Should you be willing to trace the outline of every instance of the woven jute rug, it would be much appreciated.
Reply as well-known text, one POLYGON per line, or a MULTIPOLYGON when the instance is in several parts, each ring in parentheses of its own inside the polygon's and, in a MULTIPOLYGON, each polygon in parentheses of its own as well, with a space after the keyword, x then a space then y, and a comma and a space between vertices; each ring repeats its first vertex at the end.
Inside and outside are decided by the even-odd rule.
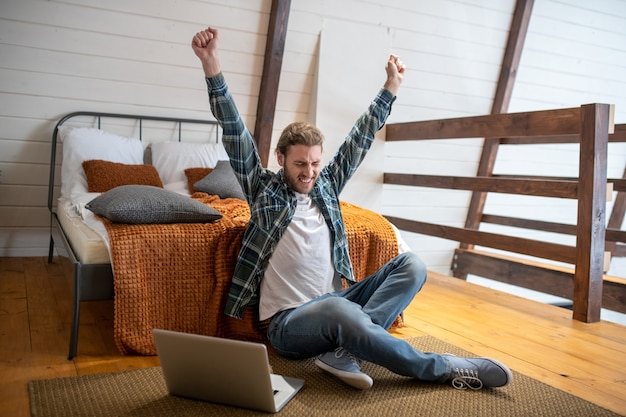
MULTIPOLYGON (((305 379, 305 386, 278 414, 282 416, 314 417, 319 416, 395 416, 430 416, 500 416, 566 416, 570 417, 613 416, 619 415, 598 406, 515 372, 512 384, 504 388, 475 391, 459 391, 448 385, 426 383, 398 376, 381 367, 366 363, 362 369, 374 378, 374 385, 370 390, 360 391, 350 388, 317 368, 312 360, 294 361, 272 356, 270 361, 276 373, 305 379)), ((268 415, 264 413, 168 396, 161 371, 159 367, 131 371, 34 381, 29 384, 32 417, 81 416, 107 417, 114 416, 164 417, 174 416, 245 416, 268 415)), ((430 336, 407 339, 409 343, 423 351, 448 352, 460 355, 473 356, 467 352, 430 336)))

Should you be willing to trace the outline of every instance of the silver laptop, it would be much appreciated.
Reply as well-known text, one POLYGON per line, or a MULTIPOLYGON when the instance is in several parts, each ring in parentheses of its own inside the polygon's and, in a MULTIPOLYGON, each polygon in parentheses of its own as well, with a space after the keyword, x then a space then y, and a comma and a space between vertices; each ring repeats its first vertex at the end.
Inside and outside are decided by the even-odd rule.
POLYGON ((269 412, 277 412, 304 386, 304 380, 271 374, 266 346, 260 343, 256 343, 156 329, 153 333, 168 392, 172 395, 244 408, 269 412))

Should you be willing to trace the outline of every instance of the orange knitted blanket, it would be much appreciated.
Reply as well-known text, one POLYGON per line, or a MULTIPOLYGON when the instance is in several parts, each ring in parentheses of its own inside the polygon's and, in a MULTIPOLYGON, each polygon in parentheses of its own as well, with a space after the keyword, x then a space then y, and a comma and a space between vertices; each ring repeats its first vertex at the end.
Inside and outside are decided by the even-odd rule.
MULTIPOLYGON (((248 205, 243 200, 229 199, 198 193, 192 197, 210 205, 223 214, 222 219, 214 223, 130 225, 104 221, 110 240, 115 289, 114 339, 122 354, 136 353, 153 356, 156 352, 151 332, 154 327, 192 333, 264 342, 267 323, 259 322, 257 308, 247 308, 243 321, 223 315, 226 297, 245 228, 250 216, 248 205)), ((395 233, 389 222, 377 213, 343 202, 342 209, 355 277, 360 280, 374 272, 387 261, 398 254, 398 247, 395 233)))

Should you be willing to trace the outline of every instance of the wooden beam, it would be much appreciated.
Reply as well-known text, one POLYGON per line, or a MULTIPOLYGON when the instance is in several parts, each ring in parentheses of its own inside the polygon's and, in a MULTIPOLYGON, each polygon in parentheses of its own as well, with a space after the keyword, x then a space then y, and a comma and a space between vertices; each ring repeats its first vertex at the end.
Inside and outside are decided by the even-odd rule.
POLYGON ((414 122, 394 123, 387 125, 386 134, 386 141, 397 141, 466 138, 521 136, 544 136, 560 134, 580 134, 580 108, 561 109, 465 117, 414 122))
POLYGON ((518 0, 516 3, 508 39, 499 77, 491 114, 507 113, 516 77, 519 66, 534 2, 534 0, 518 0))
POLYGON ((540 144, 560 144, 579 143, 580 139, 579 134, 570 134, 568 135, 544 136, 527 137, 529 136, 514 136, 502 138, 501 137, 500 144, 507 145, 517 145, 540 144))
MULTIPOLYGON (((580 143, 580 134, 569 134, 567 135, 541 136, 527 137, 529 136, 514 136, 504 137, 500 139, 500 144, 513 145, 544 144, 557 144, 580 143)), ((626 142, 626 124, 616 125, 614 133, 609 134, 608 143, 621 143, 626 142)))
POLYGON ((615 277, 606 277, 605 275, 603 282, 602 303, 602 307, 611 310, 626 313, 626 279, 615 277))
POLYGON ((571 235, 576 235, 576 226, 574 225, 565 224, 527 219, 523 219, 510 217, 487 214, 483 214, 481 221, 484 223, 495 224, 506 226, 526 229, 539 230, 539 231, 557 233, 571 235))
POLYGON ((605 232, 605 239, 608 246, 608 242, 617 242, 626 243, 626 231, 617 229, 609 228, 607 228, 605 232))
MULTIPOLYGON (((622 192, 626 191, 626 179, 610 179, 609 181, 613 183, 614 189, 614 191, 622 192)), ((625 174, 626 176, 626 171, 625 174)))
MULTIPOLYGON (((570 235, 577 235, 577 226, 575 225, 525 219, 487 214, 483 214, 482 219, 483 223, 495 224, 505 226, 549 232, 570 235)), ((605 233, 605 251, 608 251, 611 243, 616 247, 625 245, 618 245, 618 243, 626 243, 626 231, 613 228, 606 228, 605 233)))
POLYGON ((606 208, 607 157, 609 121, 609 106, 604 104, 589 104, 581 107, 581 141, 580 145, 578 219, 575 271, 573 318, 584 322, 596 322, 600 320, 600 312, 602 305, 602 281, 604 265, 605 226, 606 208))
MULTIPOLYGON (((574 271, 519 259, 514 260, 509 258, 480 252, 457 249, 454 254, 452 266, 453 275, 462 277, 470 274, 542 292, 571 300, 574 294, 574 271)), ((626 279, 616 277, 604 276, 603 283, 602 307, 615 311, 626 313, 626 279)))
POLYGON ((291 0, 272 0, 265 51, 264 62, 258 101, 254 134, 262 165, 267 167, 270 152, 272 132, 280 77, 288 24, 291 0))
POLYGON ((460 242, 468 242, 476 245, 547 259, 573 264, 576 262, 576 256, 575 247, 559 244, 509 236, 486 232, 465 228, 460 228, 429 223, 405 219, 389 216, 383 216, 401 230, 427 235, 460 242))
POLYGON ((482 252, 470 250, 456 249, 453 258, 452 269, 454 276, 473 275, 537 291, 572 300, 573 296, 573 273, 557 269, 550 269, 538 265, 489 254, 482 252))
MULTIPOLYGON (((507 112, 516 77, 531 16, 534 0, 517 0, 501 68, 491 113, 496 114, 507 112)), ((476 175, 487 176, 492 174, 500 141, 497 137, 492 135, 485 137, 476 175)), ((469 228, 478 229, 488 193, 482 192, 474 192, 469 202, 465 226, 469 228)), ((461 247, 470 248, 465 242, 461 242, 461 247)))
POLYGON ((620 124, 618 125, 614 125, 614 131, 609 136, 609 142, 626 142, 626 124, 620 124))
POLYGON ((386 173, 383 178, 383 183, 390 184, 461 190, 492 192, 525 195, 561 198, 577 199, 578 194, 578 185, 576 181, 566 180, 549 180, 506 178, 480 177, 465 177, 386 173))

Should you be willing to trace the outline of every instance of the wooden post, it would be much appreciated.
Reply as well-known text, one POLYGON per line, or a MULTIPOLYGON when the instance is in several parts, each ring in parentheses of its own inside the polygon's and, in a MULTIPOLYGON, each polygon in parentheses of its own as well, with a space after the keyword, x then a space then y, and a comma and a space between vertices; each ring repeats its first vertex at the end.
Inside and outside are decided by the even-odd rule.
POLYGON ((273 0, 272 3, 265 51, 263 73, 261 81, 254 134, 262 165, 267 167, 270 152, 272 132, 282 63, 287 31, 291 0, 273 0))
MULTIPOLYGON (((507 43, 492 107, 491 114, 501 114, 507 112, 515 80, 532 11, 534 0, 517 0, 507 43)), ((500 138, 485 138, 477 172, 477 176, 490 176, 493 171, 500 142, 500 138)), ((468 210, 465 227, 475 229, 479 229, 487 195, 487 192, 473 192, 468 210)), ((473 245, 461 242, 460 248, 471 249, 473 245)), ((465 275, 458 278, 466 279, 465 275)))
POLYGON ((603 104, 589 104, 581 107, 581 121, 578 212, 576 247, 576 259, 574 283, 573 318, 585 322, 596 322, 600 320, 600 312, 602 305, 603 272, 605 240, 607 161, 607 152, 609 121, 609 105, 603 104))

